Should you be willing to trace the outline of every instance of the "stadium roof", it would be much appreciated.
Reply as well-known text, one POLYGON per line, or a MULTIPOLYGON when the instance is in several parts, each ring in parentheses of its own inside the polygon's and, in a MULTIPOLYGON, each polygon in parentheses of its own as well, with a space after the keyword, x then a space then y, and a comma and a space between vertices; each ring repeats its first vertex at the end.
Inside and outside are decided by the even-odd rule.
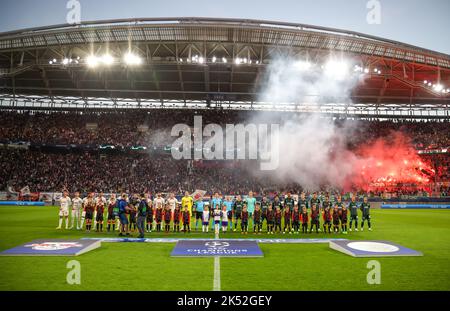
POLYGON ((59 25, 0 33, 0 107, 57 107, 107 108, 216 107, 235 109, 270 109, 345 114, 449 117, 450 79, 450 56, 407 44, 355 32, 308 25, 255 20, 194 18, 156 18, 128 19, 84 22, 78 25, 59 25), (257 91, 264 87, 264 73, 274 56, 288 56, 320 63, 329 58, 330 54, 347 56, 367 70, 370 77, 352 91, 351 100, 335 98, 319 100, 320 104, 259 102, 257 91), (89 68, 90 56, 110 55, 116 59, 121 59, 130 52, 142 58, 142 64, 138 66, 119 64, 89 68))

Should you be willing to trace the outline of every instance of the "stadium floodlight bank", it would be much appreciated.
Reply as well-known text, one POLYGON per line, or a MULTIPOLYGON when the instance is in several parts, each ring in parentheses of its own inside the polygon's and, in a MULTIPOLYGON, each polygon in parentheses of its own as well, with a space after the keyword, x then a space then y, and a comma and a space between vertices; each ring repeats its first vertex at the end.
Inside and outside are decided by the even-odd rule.
POLYGON ((0 33, 0 109, 138 109, 228 109, 289 111, 305 113, 318 113, 335 116, 362 118, 448 119, 450 115, 449 106, 450 86, 444 85, 450 74, 450 56, 445 54, 399 42, 356 32, 310 25, 257 20, 213 18, 140 18, 83 22, 78 26, 59 25, 0 33), (266 101, 260 98, 260 89, 265 87, 264 75, 273 61, 274 55, 285 57, 295 55, 300 59, 315 59, 319 65, 335 54, 344 56, 356 63, 357 67, 367 73, 369 79, 354 89, 348 98, 320 96, 308 93, 302 101, 266 101), (89 67, 89 59, 95 56, 100 64, 103 56, 109 65, 89 67), (41 74, 41 69, 45 70, 44 85, 34 77, 41 74), (62 47, 65 51, 63 57, 54 50, 62 47), (91 54, 93 44, 98 55, 91 54))

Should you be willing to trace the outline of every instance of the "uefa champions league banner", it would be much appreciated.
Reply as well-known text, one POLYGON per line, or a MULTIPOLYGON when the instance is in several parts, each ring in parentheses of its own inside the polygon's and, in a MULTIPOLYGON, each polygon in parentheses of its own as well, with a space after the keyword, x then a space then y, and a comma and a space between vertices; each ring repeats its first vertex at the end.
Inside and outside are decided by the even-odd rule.
POLYGON ((263 253, 259 247, 257 241, 231 240, 226 240, 219 239, 215 240, 182 240, 178 241, 171 254, 172 257, 218 257, 216 256, 225 257, 263 257, 263 253))

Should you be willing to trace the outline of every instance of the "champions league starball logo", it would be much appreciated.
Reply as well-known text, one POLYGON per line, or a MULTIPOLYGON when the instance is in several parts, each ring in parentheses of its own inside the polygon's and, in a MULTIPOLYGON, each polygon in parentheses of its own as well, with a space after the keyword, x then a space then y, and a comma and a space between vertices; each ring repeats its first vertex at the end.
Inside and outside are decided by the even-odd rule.
POLYGON ((80 244, 75 242, 43 242, 45 243, 40 243, 25 245, 25 247, 30 247, 34 250, 51 251, 67 249, 76 247, 80 247, 84 246, 80 244))
POLYGON ((196 256, 224 256, 261 257, 263 254, 255 240, 251 241, 247 240, 243 241, 239 240, 221 240, 217 239, 211 240, 202 240, 179 240, 176 245, 171 254, 173 257, 196 256))
POLYGON ((205 245, 207 248, 212 249, 224 249, 230 246, 231 245, 227 242, 223 242, 214 241, 210 242, 206 242, 205 245))

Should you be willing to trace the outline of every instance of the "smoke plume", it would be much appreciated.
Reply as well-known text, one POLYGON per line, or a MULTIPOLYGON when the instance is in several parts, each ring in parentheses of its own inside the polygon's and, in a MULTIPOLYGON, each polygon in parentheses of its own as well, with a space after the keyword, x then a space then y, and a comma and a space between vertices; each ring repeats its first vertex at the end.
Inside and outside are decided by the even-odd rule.
MULTIPOLYGON (((406 170, 394 169, 402 160, 402 168, 406 168, 404 163, 417 163, 421 160, 413 151, 406 137, 398 133, 396 143, 390 144, 381 138, 374 142, 366 142, 363 148, 357 150, 348 148, 359 138, 355 129, 363 127, 365 122, 349 121, 342 121, 338 123, 328 117, 322 117, 317 114, 306 114, 300 115, 292 113, 288 119, 284 113, 284 124, 280 126, 278 152, 274 153, 279 155, 279 168, 269 173, 255 172, 266 179, 269 175, 274 182, 298 183, 306 190, 317 190, 325 185, 340 189, 349 189, 356 187, 367 189, 369 183, 394 174, 399 182, 404 179, 420 181, 416 168, 410 167, 406 170), (398 161, 395 160, 396 155, 400 155, 398 161), (380 167, 375 164, 383 163, 380 167)), ((349 61, 338 61, 332 60, 322 66, 312 65, 290 59, 277 59, 268 66, 259 94, 259 101, 279 103, 287 106, 291 105, 316 110, 322 105, 329 103, 351 103, 350 95, 356 84, 364 82, 364 75, 353 73, 354 64, 349 61)), ((254 123, 266 122, 271 124, 271 118, 267 119, 267 114, 259 113, 247 122, 254 123)), ((272 116, 273 124, 281 118, 275 112, 272 116)))

